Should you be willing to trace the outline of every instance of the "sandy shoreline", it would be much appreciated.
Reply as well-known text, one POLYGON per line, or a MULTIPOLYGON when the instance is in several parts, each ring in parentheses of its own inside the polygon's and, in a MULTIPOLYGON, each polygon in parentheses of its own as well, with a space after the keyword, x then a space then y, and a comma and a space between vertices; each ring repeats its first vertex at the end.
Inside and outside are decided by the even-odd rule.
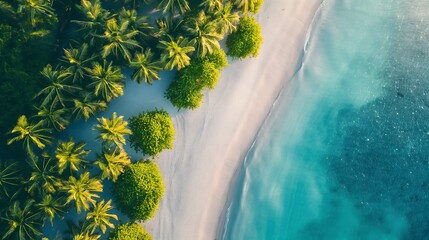
POLYGON ((241 62, 235 61, 222 72, 221 80, 216 88, 205 96, 203 106, 195 111, 185 111, 173 116, 177 134, 174 150, 164 152, 157 161, 162 172, 166 188, 166 192, 156 217, 148 221, 145 226, 155 239, 215 239, 223 228, 222 223, 232 182, 263 121, 269 112, 273 103, 283 87, 293 75, 302 56, 306 35, 313 18, 322 0, 275 0, 266 2, 257 17, 262 26, 264 41, 260 54, 257 59, 249 59, 241 62))

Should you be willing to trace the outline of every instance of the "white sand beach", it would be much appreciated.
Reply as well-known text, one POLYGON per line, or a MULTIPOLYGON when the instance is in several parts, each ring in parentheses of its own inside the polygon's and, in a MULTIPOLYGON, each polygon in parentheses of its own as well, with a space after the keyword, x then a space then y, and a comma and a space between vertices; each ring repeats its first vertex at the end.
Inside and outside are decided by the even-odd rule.
POLYGON ((157 161, 161 170, 166 188, 166 192, 156 216, 144 224, 154 239, 174 239, 179 240, 214 239, 218 236, 229 193, 236 174, 261 125, 282 88, 286 86, 299 66, 309 28, 322 0, 266 0, 257 18, 262 26, 264 40, 260 55, 255 59, 249 59, 242 61, 231 61, 229 66, 222 72, 221 79, 216 89, 205 95, 203 106, 195 111, 182 111, 173 115, 174 124, 177 132, 174 150, 163 152, 157 161))

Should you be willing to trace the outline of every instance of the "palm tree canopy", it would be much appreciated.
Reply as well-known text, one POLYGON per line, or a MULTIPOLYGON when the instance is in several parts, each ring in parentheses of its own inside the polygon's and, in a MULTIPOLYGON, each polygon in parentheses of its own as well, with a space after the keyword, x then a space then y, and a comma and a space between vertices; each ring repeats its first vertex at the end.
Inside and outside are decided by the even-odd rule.
POLYGON ((100 168, 101 172, 101 178, 102 180, 106 178, 115 182, 120 174, 124 172, 126 166, 131 163, 130 159, 126 152, 120 148, 116 148, 113 150, 105 149, 104 147, 102 154, 98 154, 98 159, 93 163, 100 168))
POLYGON ((53 225, 53 219, 58 215, 65 213, 65 202, 63 198, 56 195, 47 194, 42 197, 42 198, 41 202, 36 204, 36 205, 40 210, 43 216, 42 217, 43 221, 45 221, 49 220, 51 224, 52 227, 53 225))
POLYGON ((108 102, 115 98, 123 95, 124 83, 123 81, 124 77, 121 72, 119 67, 112 66, 112 62, 108 62, 104 60, 103 65, 97 62, 94 63, 92 68, 87 70, 88 73, 92 80, 92 82, 88 86, 94 89, 95 96, 101 96, 104 100, 108 102))
POLYGON ((106 233, 107 227, 112 228, 114 228, 114 224, 110 223, 111 219, 119 220, 118 219, 118 218, 115 214, 107 213, 114 208, 111 205, 111 200, 105 203, 104 199, 101 202, 97 202, 94 206, 91 212, 88 213, 86 217, 86 228, 92 235, 98 227, 104 235, 105 231, 106 233))
POLYGON ((92 62, 95 57, 96 56, 88 56, 88 49, 89 45, 87 43, 83 43, 79 48, 76 48, 64 49, 64 55, 60 60, 68 66, 67 70, 72 74, 73 82, 78 83, 76 82, 81 82, 85 75, 85 68, 88 67, 89 63, 92 62))
POLYGON ((40 106, 47 106, 48 104, 52 107, 55 107, 59 102, 63 108, 65 107, 64 100, 66 94, 71 94, 77 91, 81 90, 80 87, 68 84, 71 74, 70 70, 65 69, 61 69, 63 68, 53 70, 51 65, 48 64, 42 71, 41 74, 49 81, 49 85, 41 90, 40 92, 36 94, 36 97, 41 96, 45 96, 40 106))
POLYGON ((43 195, 47 193, 54 193, 56 190, 55 186, 58 180, 56 176, 56 171, 55 166, 52 161, 52 158, 46 153, 42 153, 42 160, 36 156, 31 156, 28 162, 32 170, 30 177, 26 182, 28 185, 27 192, 34 195, 43 195))
POLYGON ((220 33, 223 35, 227 34, 235 30, 236 30, 236 26, 238 23, 240 19, 238 13, 234 12, 232 12, 233 6, 230 2, 215 12, 214 17, 215 15, 215 21, 217 25, 218 31, 220 33))
POLYGON ((63 142, 59 141, 56 150, 56 158, 58 161, 57 165, 59 174, 63 174, 64 170, 69 169, 70 173, 79 171, 81 164, 86 162, 85 158, 86 158, 90 151, 91 150, 83 150, 86 145, 85 143, 75 143, 71 138, 67 142, 63 142))
POLYGON ((12 162, 12 163, 1 160, 0 161, 0 191, 2 194, 0 195, 0 199, 4 198, 2 197, 10 198, 11 194, 10 190, 12 189, 13 192, 16 192, 16 190, 20 184, 21 180, 20 171, 16 162, 12 162))
POLYGON ((138 30, 140 35, 147 37, 150 36, 153 30, 154 29, 152 25, 150 25, 148 21, 148 17, 143 15, 139 15, 137 11, 134 9, 129 10, 124 8, 123 7, 119 13, 119 22, 123 23, 127 22, 128 23, 128 27, 133 30, 138 30))
POLYGON ((214 11, 222 8, 223 4, 223 0, 203 0, 200 4, 199 6, 204 8, 208 10, 209 12, 213 12, 214 11))
POLYGON ((162 60, 165 64, 165 69, 172 70, 176 67, 178 71, 179 70, 189 65, 190 63, 190 57, 187 55, 195 50, 195 49, 187 39, 180 36, 175 42, 172 38, 170 41, 160 41, 159 48, 163 50, 163 52, 161 56, 162 60))
POLYGON ((52 137, 48 135, 52 132, 51 129, 43 127, 43 123, 44 122, 40 121, 35 124, 29 124, 25 115, 23 115, 18 118, 17 124, 10 133, 18 135, 8 141, 8 145, 12 144, 13 142, 23 140, 23 145, 28 154, 32 155, 33 153, 32 149, 32 145, 36 145, 37 147, 41 149, 45 148, 46 144, 51 144, 52 137))
POLYGON ((139 83, 144 82, 151 84, 154 80, 159 80, 159 76, 158 74, 161 69, 161 63, 158 61, 153 61, 153 53, 152 53, 150 48, 147 48, 144 52, 140 53, 136 53, 133 60, 129 63, 130 68, 135 69, 133 73, 131 78, 139 83))
POLYGON ((46 0, 18 0, 19 3, 17 12, 19 13, 23 13, 27 14, 30 20, 32 26, 34 27, 39 20, 40 17, 47 17, 49 18, 54 16, 55 15, 55 11, 52 7, 52 1, 46 0))
POLYGON ((125 135, 133 133, 127 128, 128 122, 124 120, 122 115, 118 117, 116 112, 114 112, 110 119, 104 118, 98 118, 98 124, 93 129, 99 131, 100 135, 97 138, 102 140, 106 143, 113 142, 116 146, 121 147, 121 144, 126 144, 125 135))
POLYGON ((140 34, 140 30, 129 28, 129 21, 122 21, 118 22, 115 18, 113 18, 107 21, 107 27, 104 33, 101 37, 107 41, 107 44, 103 48, 102 55, 103 59, 112 54, 117 57, 119 57, 119 53, 121 53, 123 58, 128 61, 132 60, 131 59, 131 55, 130 50, 137 48, 141 48, 138 42, 134 39, 136 35, 140 34))
POLYGON ((23 240, 36 239, 36 236, 41 235, 41 233, 38 228, 41 224, 39 214, 38 212, 34 211, 33 207, 34 203, 34 200, 28 200, 23 204, 22 209, 19 201, 13 202, 9 207, 9 208, 2 220, 6 221, 8 224, 6 233, 3 234, 3 239, 9 238, 23 240))
POLYGON ((75 202, 75 206, 78 213, 80 213, 82 209, 86 211, 90 209, 90 204, 95 205, 96 201, 94 198, 99 198, 99 195, 96 194, 96 192, 103 192, 103 186, 100 180, 90 177, 90 172, 86 172, 80 175, 79 180, 73 176, 69 177, 68 181, 63 182, 61 188, 68 196, 66 203, 75 202))
POLYGON ((56 129, 54 130, 60 131, 65 130, 66 127, 69 123, 69 121, 63 117, 63 116, 67 114, 67 109, 65 108, 55 108, 52 106, 48 107, 46 106, 42 106, 44 107, 36 108, 38 111, 36 117, 40 118, 44 125, 48 127, 52 127, 56 129))
POLYGON ((80 97, 82 98, 74 99, 73 100, 74 105, 72 109, 72 113, 75 117, 75 119, 80 119, 82 116, 86 122, 91 116, 95 116, 96 113, 100 111, 104 111, 107 107, 107 105, 105 101, 99 100, 95 100, 92 93, 85 93, 80 97))
POLYGON ((190 19, 185 29, 191 38, 191 42, 195 44, 195 51, 198 57, 203 57, 207 54, 212 54, 215 50, 220 49, 219 40, 223 37, 217 31, 217 26, 215 21, 211 21, 211 19, 204 14, 204 11, 201 11, 198 16, 190 19))
POLYGON ((177 9, 181 14, 182 14, 190 10, 189 4, 187 0, 160 0, 160 1, 157 8, 160 9, 162 9, 164 14, 168 12, 174 14, 177 9))

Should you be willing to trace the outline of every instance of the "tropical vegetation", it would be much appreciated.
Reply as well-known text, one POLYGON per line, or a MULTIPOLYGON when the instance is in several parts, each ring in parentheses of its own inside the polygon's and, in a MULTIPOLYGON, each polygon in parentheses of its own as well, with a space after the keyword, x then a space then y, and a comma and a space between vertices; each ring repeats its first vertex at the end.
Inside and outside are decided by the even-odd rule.
POLYGON ((114 184, 113 189, 115 201, 117 202, 119 209, 123 212, 132 220, 146 220, 152 217, 157 209, 160 201, 164 193, 164 188, 162 178, 157 165, 154 162, 146 160, 141 160, 127 166, 124 173, 120 175, 118 179, 114 184))
POLYGON ((146 220, 154 215, 164 191, 160 174, 154 161, 164 149, 172 149, 175 133, 171 119, 165 110, 148 111, 127 119, 117 113, 100 116, 114 100, 124 94, 125 75, 145 87, 160 79, 161 71, 172 70, 176 75, 164 95, 179 109, 194 109, 201 105, 206 91, 214 88, 219 79, 219 71, 229 64, 219 41, 226 39, 228 54, 234 58, 256 55, 260 42, 258 26, 251 16, 258 11, 263 0, 235 0, 231 1, 213 0, 161 0, 156 2, 128 0, 107 2, 99 0, 62 1, 58 0, 0 0, 0 100, 3 106, 0 121, 0 235, 1 239, 46 239, 42 229, 56 229, 56 225, 69 214, 76 214, 77 218, 69 224, 69 231, 61 233, 63 239, 100 239, 111 231, 110 239, 151 239, 150 235, 136 223, 120 223, 113 210, 116 206, 133 220, 146 220), (73 138, 74 130, 67 129, 76 121, 92 121, 96 121, 93 127, 97 142, 86 142, 73 138), (153 158, 135 162, 126 151, 127 140, 134 149, 153 158), (114 203, 102 191, 110 192, 106 185, 113 184, 114 203), (161 17, 146 13, 153 12, 154 8, 161 11, 161 17), (250 42, 242 43, 238 37, 245 35, 250 42))

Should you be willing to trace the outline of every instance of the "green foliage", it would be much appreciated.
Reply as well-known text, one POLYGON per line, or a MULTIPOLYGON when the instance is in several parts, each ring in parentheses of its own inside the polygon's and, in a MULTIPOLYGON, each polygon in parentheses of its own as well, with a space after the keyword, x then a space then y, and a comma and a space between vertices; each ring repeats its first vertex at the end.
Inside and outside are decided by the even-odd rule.
POLYGON ((228 61, 225 53, 222 49, 218 49, 211 54, 207 55, 200 60, 205 61, 207 61, 213 64, 215 68, 219 70, 223 70, 227 65, 228 67, 228 61))
POLYGON ((157 209, 160 201, 164 193, 164 188, 161 175, 157 166, 154 162, 148 161, 139 161, 127 166, 124 173, 120 175, 117 182, 113 186, 113 190, 115 198, 120 210, 126 214, 131 220, 146 220, 152 217, 157 209))
POLYGON ((228 50, 227 54, 235 58, 242 59, 248 57, 248 56, 255 57, 258 55, 261 43, 263 41, 261 33, 261 28, 260 26, 253 17, 243 17, 240 21, 237 30, 231 33, 227 39, 226 44, 228 50))
POLYGON ((132 135, 130 135, 130 141, 131 145, 136 151, 140 151, 148 155, 153 156, 157 156, 162 150, 167 149, 172 149, 175 132, 171 119, 166 111, 160 110, 155 110, 142 113, 136 116, 130 118, 130 128, 132 132, 132 135))
POLYGON ((219 78, 219 72, 214 65, 223 66, 224 62, 221 58, 221 52, 217 55, 212 57, 208 56, 200 60, 195 60, 187 67, 178 73, 176 79, 169 87, 166 92, 165 97, 171 101, 173 105, 179 108, 192 109, 198 108, 201 104, 203 96, 201 92, 206 88, 213 89, 217 83, 219 78), (216 62, 215 64, 211 63, 211 61, 216 62))
POLYGON ((234 0, 233 2, 236 7, 241 10, 243 14, 247 14, 249 12, 256 14, 260 9, 263 3, 263 0, 234 0))
POLYGON ((127 224, 122 224, 116 227, 116 229, 110 233, 110 235, 109 240, 152 240, 152 238, 148 232, 140 225, 136 223, 125 223, 127 224))

